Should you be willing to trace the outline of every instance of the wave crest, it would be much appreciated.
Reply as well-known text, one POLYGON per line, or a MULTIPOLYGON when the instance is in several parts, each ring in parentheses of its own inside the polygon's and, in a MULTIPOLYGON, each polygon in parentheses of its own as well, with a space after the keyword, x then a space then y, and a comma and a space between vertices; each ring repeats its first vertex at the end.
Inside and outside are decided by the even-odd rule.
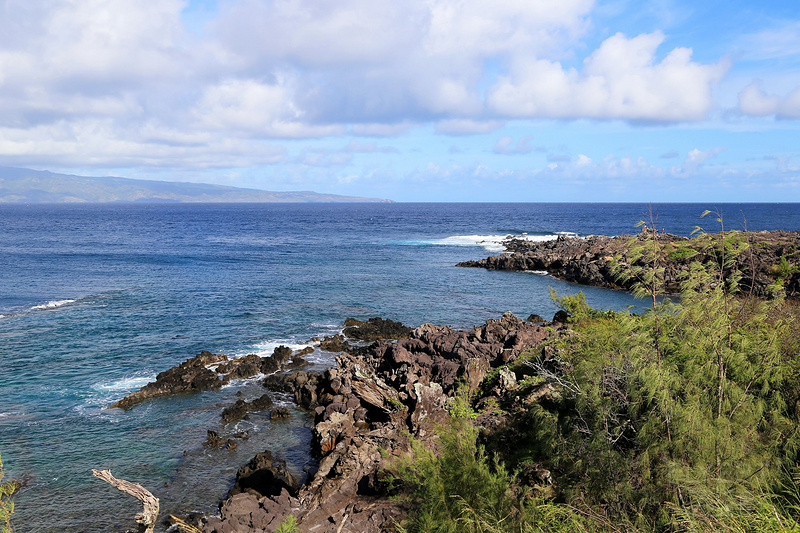
POLYGON ((54 309, 72 303, 76 301, 75 299, 65 299, 61 300, 56 300, 48 301, 47 303, 33 306, 29 309, 34 310, 45 310, 54 309))

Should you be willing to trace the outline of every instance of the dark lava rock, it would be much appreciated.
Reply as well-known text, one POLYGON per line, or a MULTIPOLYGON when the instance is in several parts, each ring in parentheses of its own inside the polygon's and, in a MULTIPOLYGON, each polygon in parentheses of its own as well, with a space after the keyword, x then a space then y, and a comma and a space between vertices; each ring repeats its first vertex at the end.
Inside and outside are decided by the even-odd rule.
POLYGON ((338 334, 332 336, 328 336, 322 339, 319 344, 320 348, 323 350, 331 352, 344 352, 351 348, 350 344, 345 339, 342 335, 338 334))
POLYGON ((265 388, 271 391, 285 393, 289 393, 293 392, 293 385, 287 382, 284 375, 274 374, 266 376, 262 383, 265 388))
POLYGON ((554 314, 553 321, 559 323, 563 324, 567 323, 568 320, 570 316, 568 312, 562 309, 558 311, 554 314))
POLYGON ((238 447, 238 443, 231 438, 224 438, 220 436, 216 431, 212 430, 207 430, 207 440, 203 444, 208 447, 213 448, 219 448, 223 447, 229 450, 234 450, 238 447))
POLYGON ((298 369, 303 368, 309 365, 310 363, 301 357, 295 355, 292 360, 285 365, 287 369, 297 370, 298 369))
POLYGON ((245 416, 248 412, 261 410, 265 410, 272 407, 273 403, 270 397, 266 393, 260 397, 250 402, 240 399, 236 401, 233 405, 224 409, 222 413, 222 419, 225 424, 239 420, 245 416))
MULTIPOLYGON (((219 518, 211 518, 204 527, 204 533, 228 533, 236 531, 273 531, 289 512, 299 521, 299 530, 320 533, 340 533, 347 530, 363 533, 381 533, 394 530, 406 511, 404 504, 390 499, 380 477, 410 451, 412 437, 425 446, 436 446, 437 427, 449 419, 447 408, 458 388, 465 386, 477 394, 492 369, 499 369, 496 390, 508 398, 493 397, 487 405, 513 404, 511 399, 518 389, 516 377, 505 367, 521 355, 566 332, 566 327, 550 323, 539 324, 522 320, 509 313, 468 332, 426 323, 397 341, 382 340, 337 356, 337 366, 322 373, 299 372, 268 376, 264 383, 269 389, 293 393, 299 405, 314 409, 313 447, 320 455, 319 466, 302 488, 287 488, 294 483, 284 478, 285 466, 270 454, 260 454, 240 470, 235 494, 222 505, 219 518)), ((558 392, 553 383, 543 383, 537 397, 558 392)), ((504 423, 498 410, 495 426, 504 423)))
POLYGON ((707 263, 720 261, 714 250, 719 248, 723 236, 727 244, 734 240, 741 242, 746 250, 736 257, 731 256, 728 268, 740 269, 742 276, 740 287, 743 293, 751 292, 754 296, 764 298, 776 295, 776 285, 789 298, 800 298, 800 231, 729 232, 713 234, 701 234, 691 239, 666 233, 655 232, 643 225, 642 232, 635 236, 623 235, 613 237, 594 235, 585 238, 561 236, 554 240, 538 242, 516 239, 505 240, 506 253, 475 261, 466 261, 456 265, 463 267, 481 267, 490 270, 529 271, 544 271, 558 278, 587 285, 605 286, 617 289, 631 289, 637 278, 621 279, 615 273, 614 256, 623 268, 631 264, 638 267, 649 267, 645 258, 628 256, 632 246, 650 246, 654 243, 662 252, 659 267, 663 269, 664 292, 668 294, 680 293, 682 281, 688 273, 693 262, 707 263), (709 248, 709 239, 715 239, 715 244, 709 248))
POLYGON ((158 374, 155 382, 149 383, 140 389, 128 395, 110 406, 127 409, 135 404, 150 398, 178 393, 202 391, 220 388, 224 383, 214 371, 208 369, 207 365, 228 360, 226 355, 214 354, 204 350, 201 353, 177 366, 158 374))
POLYGON ((289 409, 285 407, 278 407, 270 411, 270 420, 282 420, 289 419, 291 416, 289 409))
POLYGON ((362 321, 352 318, 348 318, 345 323, 344 335, 350 338, 369 342, 381 339, 396 339, 409 336, 413 332, 411 328, 405 326, 401 323, 392 320, 376 317, 371 318, 366 321, 362 321))
POLYGON ((250 354, 234 362, 238 363, 229 374, 229 378, 246 378, 254 376, 260 373, 261 363, 261 357, 255 354, 250 354))
POLYGON ((314 350, 314 348, 310 346, 308 346, 304 348, 295 353, 295 358, 304 356, 312 354, 314 350))
POLYGON ((289 361, 292 355, 292 351, 291 348, 282 345, 275 348, 271 357, 280 364, 284 364, 289 361))
POLYGON ((291 473, 287 470, 285 461, 276 457, 269 451, 264 451, 255 456, 244 466, 238 469, 234 486, 229 492, 228 497, 244 492, 253 493, 258 496, 278 496, 284 488, 292 494, 296 494, 299 488, 299 484, 291 473))

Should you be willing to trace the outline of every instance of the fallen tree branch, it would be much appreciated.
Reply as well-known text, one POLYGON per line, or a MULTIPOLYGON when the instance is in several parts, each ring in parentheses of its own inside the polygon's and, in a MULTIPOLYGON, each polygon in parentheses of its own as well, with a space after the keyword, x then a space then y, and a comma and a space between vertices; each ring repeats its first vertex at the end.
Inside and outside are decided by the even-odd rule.
POLYGON ((94 476, 110 484, 119 490, 135 497, 143 503, 143 512, 135 514, 135 518, 139 526, 139 533, 153 533, 159 511, 159 500, 151 493, 139 484, 120 479, 115 478, 109 470, 99 471, 92 468, 92 472, 94 476))

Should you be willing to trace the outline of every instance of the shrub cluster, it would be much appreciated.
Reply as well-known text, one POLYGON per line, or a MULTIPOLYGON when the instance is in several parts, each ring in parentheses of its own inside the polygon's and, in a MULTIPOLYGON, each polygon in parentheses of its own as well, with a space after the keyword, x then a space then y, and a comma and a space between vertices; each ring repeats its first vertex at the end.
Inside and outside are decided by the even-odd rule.
POLYGON ((502 434, 479 435, 467 417, 456 418, 441 434, 442 450, 439 457, 419 447, 399 471, 409 486, 413 511, 406 531, 456 532, 625 531, 655 532, 710 531, 761 532, 800 532, 797 463, 800 450, 800 364, 798 360, 798 307, 779 298, 767 301, 753 299, 740 291, 737 265, 747 261, 747 234, 704 236, 706 263, 692 263, 677 302, 661 298, 664 251, 656 233, 631 255, 643 259, 636 268, 621 266, 619 274, 635 280, 635 292, 651 301, 649 310, 640 314, 603 312, 589 308, 582 294, 554 298, 570 315, 574 333, 559 341, 547 365, 541 361, 532 367, 543 369, 540 377, 560 386, 558 401, 540 402, 516 410, 502 434), (549 493, 525 484, 517 473, 527 464, 546 465, 555 483, 549 493))

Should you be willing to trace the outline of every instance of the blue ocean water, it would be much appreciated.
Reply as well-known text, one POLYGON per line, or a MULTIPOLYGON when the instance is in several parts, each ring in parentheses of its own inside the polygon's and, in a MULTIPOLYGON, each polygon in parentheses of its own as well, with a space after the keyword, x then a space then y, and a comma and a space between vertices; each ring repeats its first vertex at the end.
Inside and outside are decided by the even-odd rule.
MULTIPOLYGON (((454 268, 455 263, 496 253, 498 240, 508 234, 527 233, 530 238, 550 238, 562 232, 584 235, 634 233, 637 220, 650 218, 650 206, 639 204, 355 204, 121 205, 12 205, 0 207, 0 449, 8 476, 24 480, 25 486, 17 496, 14 524, 16 532, 119 531, 130 525, 138 502, 91 477, 90 468, 109 468, 117 476, 143 483, 161 498, 162 514, 214 510, 231 483, 237 467, 267 447, 285 457, 297 475, 314 466, 307 454, 310 431, 309 418, 297 408, 290 423, 273 423, 258 414, 227 429, 219 424, 220 410, 241 392, 246 399, 263 393, 256 381, 236 383, 217 392, 156 399, 122 412, 105 406, 153 379, 155 375, 204 349, 235 356, 251 353, 268 354, 279 344, 301 347, 315 337, 338 332, 346 318, 388 317, 415 326, 427 321, 467 328, 510 310, 523 317, 535 312, 548 318, 557 310, 549 298, 550 286, 565 294, 583 289, 592 306, 618 309, 637 304, 628 294, 568 284, 543 275, 454 268), (204 449, 207 428, 227 433, 246 430, 250 436, 236 451, 204 449)), ((714 217, 698 218, 705 208, 722 210, 726 228, 771 229, 800 230, 800 204, 761 204, 723 205, 670 204, 653 206, 659 228, 687 236, 698 224, 716 232, 714 217)), ((333 363, 331 356, 320 352, 311 357, 319 369, 333 363)))

